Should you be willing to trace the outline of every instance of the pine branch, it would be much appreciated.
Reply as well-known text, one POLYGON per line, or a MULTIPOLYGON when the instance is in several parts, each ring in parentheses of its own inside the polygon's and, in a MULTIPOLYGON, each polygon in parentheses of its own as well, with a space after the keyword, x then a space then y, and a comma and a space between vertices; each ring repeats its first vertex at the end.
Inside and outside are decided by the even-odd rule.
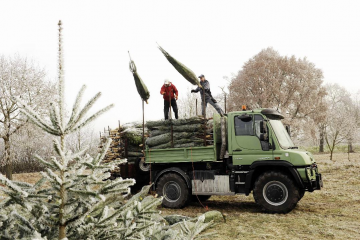
POLYGON ((68 126, 72 125, 74 119, 77 117, 80 106, 81 100, 84 92, 86 88, 86 85, 83 85, 79 92, 77 96, 74 104, 73 107, 71 116, 67 125, 68 126))
POLYGON ((71 133, 74 126, 79 124, 82 119, 86 114, 89 110, 100 97, 101 96, 101 92, 98 92, 93 98, 89 100, 82 110, 80 112, 75 118, 72 123, 73 124, 68 125, 66 129, 66 132, 71 131, 71 133))
MULTIPOLYGON (((114 104, 112 104, 102 109, 94 114, 90 117, 88 118, 82 123, 78 125, 71 128, 68 133, 70 133, 80 129, 84 127, 96 119, 101 115, 109 110, 113 107, 114 107, 114 104)), ((79 121, 76 121, 76 125, 78 122, 79 121)))
POLYGON ((53 172, 52 171, 52 170, 48 168, 49 169, 46 169, 48 175, 53 181, 54 179, 56 183, 57 181, 57 183, 60 187, 63 183, 63 182, 59 177, 58 175, 53 172))
POLYGON ((36 154, 34 156, 35 160, 36 159, 42 163, 43 164, 53 169, 57 168, 56 167, 56 166, 46 161, 36 154))
POLYGON ((25 197, 29 196, 28 195, 28 193, 24 191, 18 186, 12 183, 12 181, 6 178, 4 175, 0 174, 0 182, 4 185, 5 185, 13 191, 24 196, 25 197))
POLYGON ((54 135, 58 135, 59 134, 58 131, 57 131, 49 126, 33 109, 26 104, 22 102, 19 98, 15 97, 14 97, 16 101, 17 101, 20 108, 20 111, 23 113, 38 126, 47 132, 54 135))

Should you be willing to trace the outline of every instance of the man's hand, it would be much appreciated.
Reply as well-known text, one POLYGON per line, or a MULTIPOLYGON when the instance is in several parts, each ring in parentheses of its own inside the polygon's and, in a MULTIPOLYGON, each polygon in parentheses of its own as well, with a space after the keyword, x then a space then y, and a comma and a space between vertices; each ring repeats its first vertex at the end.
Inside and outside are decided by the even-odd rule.
POLYGON ((178 96, 176 95, 175 94, 175 99, 178 100, 178 96))
POLYGON ((195 93, 196 91, 195 90, 191 90, 191 93, 195 93))
POLYGON ((164 92, 160 92, 161 95, 164 95, 166 93, 164 92))

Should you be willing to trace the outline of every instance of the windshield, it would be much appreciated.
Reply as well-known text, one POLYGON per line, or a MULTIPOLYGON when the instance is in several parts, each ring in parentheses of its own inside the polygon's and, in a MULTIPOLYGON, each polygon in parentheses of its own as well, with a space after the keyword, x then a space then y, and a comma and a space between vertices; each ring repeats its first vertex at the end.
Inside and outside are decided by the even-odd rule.
POLYGON ((281 147, 285 149, 291 148, 295 146, 290 137, 284 126, 280 120, 270 120, 270 123, 273 129, 281 147))

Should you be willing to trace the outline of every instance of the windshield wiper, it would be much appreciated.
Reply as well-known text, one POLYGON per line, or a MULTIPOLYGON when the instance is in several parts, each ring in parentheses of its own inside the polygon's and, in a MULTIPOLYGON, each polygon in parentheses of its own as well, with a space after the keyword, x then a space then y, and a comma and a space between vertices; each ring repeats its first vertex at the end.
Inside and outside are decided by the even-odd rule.
POLYGON ((287 149, 298 149, 298 147, 296 146, 292 146, 294 147, 290 147, 287 149))

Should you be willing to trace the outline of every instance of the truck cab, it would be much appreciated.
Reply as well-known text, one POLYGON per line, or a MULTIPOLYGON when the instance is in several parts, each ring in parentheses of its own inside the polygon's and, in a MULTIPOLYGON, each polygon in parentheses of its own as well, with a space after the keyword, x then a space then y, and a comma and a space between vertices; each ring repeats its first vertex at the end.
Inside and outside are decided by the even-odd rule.
POLYGON ((286 213, 292 210, 303 196, 306 191, 310 192, 321 189, 322 185, 321 175, 318 171, 317 165, 311 153, 298 149, 291 140, 289 128, 285 127, 281 121, 284 117, 277 111, 273 109, 256 109, 254 110, 229 112, 226 116, 213 115, 213 124, 214 144, 209 146, 178 149, 167 149, 151 150, 147 148, 145 155, 144 163, 151 165, 151 180, 155 189, 160 196, 164 196, 163 206, 173 208, 181 208, 196 195, 198 199, 204 200, 213 195, 228 195, 243 194, 248 195, 252 192, 255 200, 265 211, 273 213, 286 213))

